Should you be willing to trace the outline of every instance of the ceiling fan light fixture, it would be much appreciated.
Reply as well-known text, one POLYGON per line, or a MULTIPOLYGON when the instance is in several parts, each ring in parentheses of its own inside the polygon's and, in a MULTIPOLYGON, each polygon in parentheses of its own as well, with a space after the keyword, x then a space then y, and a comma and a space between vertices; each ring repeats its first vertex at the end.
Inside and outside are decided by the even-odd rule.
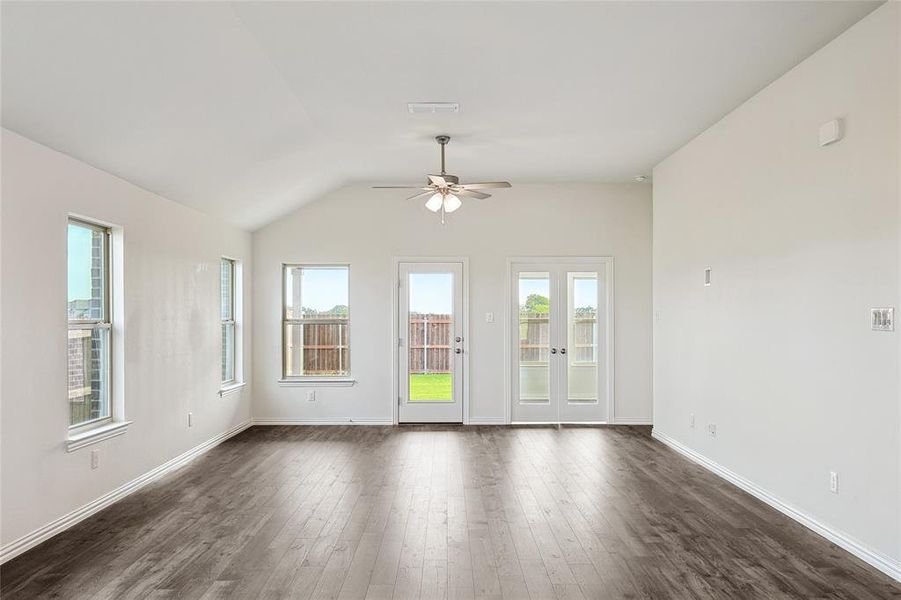
POLYGON ((444 196, 440 193, 436 193, 430 197, 425 204, 425 207, 429 210, 433 212, 438 212, 441 208, 444 202, 444 196))
POLYGON ((462 202, 456 195, 452 194, 447 194, 444 199, 444 209, 446 213, 451 213, 455 211, 461 207, 462 202))
POLYGON ((487 199, 492 195, 481 190, 500 188, 510 188, 511 184, 505 181, 462 183, 457 175, 446 173, 445 148, 451 138, 446 135, 440 135, 435 138, 440 148, 440 175, 427 175, 428 180, 425 186, 408 185, 400 186, 373 186, 374 188, 393 189, 404 189, 419 190, 413 195, 408 197, 408 200, 419 200, 424 197, 429 197, 424 206, 431 212, 440 213, 442 225, 445 221, 445 214, 454 212, 461 208, 462 204, 461 196, 468 198, 487 199))

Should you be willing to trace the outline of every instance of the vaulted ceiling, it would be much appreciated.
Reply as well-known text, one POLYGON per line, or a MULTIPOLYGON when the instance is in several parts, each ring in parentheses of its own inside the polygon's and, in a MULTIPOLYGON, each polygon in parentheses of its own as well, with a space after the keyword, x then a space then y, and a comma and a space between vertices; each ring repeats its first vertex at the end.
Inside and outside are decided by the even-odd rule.
POLYGON ((878 6, 880 2, 792 2, 409 3, 167 2, 2 2, 2 125, 167 197, 252 230, 350 181, 418 183, 437 168, 436 133, 451 134, 448 170, 470 180, 507 179, 513 182, 562 181, 630 181, 878 6), (451 115, 410 115, 407 101, 459 101, 462 111, 451 115))

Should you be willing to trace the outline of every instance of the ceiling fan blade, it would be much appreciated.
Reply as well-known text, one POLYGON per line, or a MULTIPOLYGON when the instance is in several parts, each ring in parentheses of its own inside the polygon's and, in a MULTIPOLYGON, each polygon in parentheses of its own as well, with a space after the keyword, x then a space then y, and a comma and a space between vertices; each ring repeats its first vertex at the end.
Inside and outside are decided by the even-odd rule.
POLYGON ((432 175, 428 175, 428 178, 432 184, 442 188, 448 185, 446 181, 442 176, 432 175))
POLYGON ((477 189, 500 188, 509 188, 513 186, 508 182, 481 182, 479 183, 471 183, 461 184, 461 188, 472 190, 477 189))
POLYGON ((417 186, 372 186, 372 189, 426 189, 421 186, 417 186))
POLYGON ((430 196, 437 192, 432 189, 428 189, 428 191, 422 192, 414 195, 407 198, 407 200, 414 200, 425 197, 430 196))
POLYGON ((471 197, 481 199, 485 199, 490 197, 490 194, 483 193, 471 190, 465 189, 453 189, 452 193, 458 196, 467 197, 471 197))

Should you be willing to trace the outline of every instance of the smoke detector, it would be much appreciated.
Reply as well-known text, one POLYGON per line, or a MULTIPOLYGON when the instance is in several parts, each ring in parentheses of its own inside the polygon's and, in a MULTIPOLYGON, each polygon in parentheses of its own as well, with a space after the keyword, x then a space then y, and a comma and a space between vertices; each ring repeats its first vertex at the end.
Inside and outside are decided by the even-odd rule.
POLYGON ((459 103, 453 102, 411 102, 406 104, 409 114, 450 114, 459 112, 459 103))
POLYGON ((643 182, 647 181, 649 179, 647 175, 638 175, 633 178, 634 180, 635 181, 640 183, 643 182))

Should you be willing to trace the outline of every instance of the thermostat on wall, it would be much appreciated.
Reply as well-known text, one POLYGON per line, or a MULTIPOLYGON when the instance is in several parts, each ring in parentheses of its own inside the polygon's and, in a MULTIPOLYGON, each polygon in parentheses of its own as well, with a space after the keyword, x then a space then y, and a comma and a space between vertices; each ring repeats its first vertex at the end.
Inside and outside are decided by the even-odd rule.
POLYGON ((819 142, 820 146, 826 146, 834 143, 842 139, 843 129, 841 119, 836 119, 821 125, 819 132, 819 142))
POLYGON ((871 318, 872 330, 877 331, 894 331, 894 307, 886 307, 884 308, 871 308, 871 318))

